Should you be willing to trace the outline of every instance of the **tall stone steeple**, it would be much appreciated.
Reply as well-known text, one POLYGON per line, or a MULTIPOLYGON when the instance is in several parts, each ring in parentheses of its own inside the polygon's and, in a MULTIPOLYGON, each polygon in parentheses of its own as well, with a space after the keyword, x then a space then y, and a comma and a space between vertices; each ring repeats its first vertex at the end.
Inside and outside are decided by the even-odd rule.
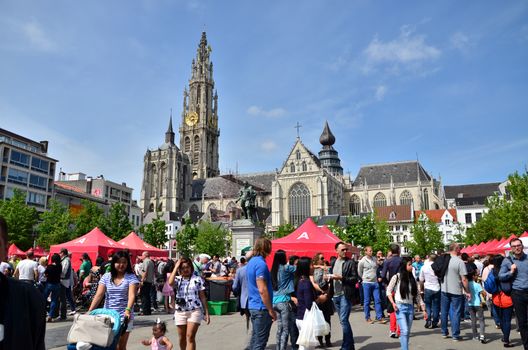
POLYGON ((213 65, 210 59, 211 48, 207 42, 206 33, 203 31, 196 55, 192 62, 191 69, 191 77, 189 81, 189 87, 184 89, 182 117, 180 129, 180 148, 189 158, 191 162, 191 170, 193 178, 207 178, 219 175, 219 162, 218 141, 220 133, 218 126, 218 96, 214 88, 213 65))
POLYGON ((165 143, 170 144, 174 144, 175 134, 173 130, 172 123, 172 112, 171 114, 168 129, 165 134, 165 143))
POLYGON ((332 147, 335 142, 335 137, 332 133, 330 129, 327 121, 325 121, 324 129, 320 137, 320 142, 323 147, 319 153, 319 157, 322 167, 328 170, 331 174, 335 176, 337 175, 342 176, 343 174, 343 169, 340 164, 340 160, 337 151, 332 147))

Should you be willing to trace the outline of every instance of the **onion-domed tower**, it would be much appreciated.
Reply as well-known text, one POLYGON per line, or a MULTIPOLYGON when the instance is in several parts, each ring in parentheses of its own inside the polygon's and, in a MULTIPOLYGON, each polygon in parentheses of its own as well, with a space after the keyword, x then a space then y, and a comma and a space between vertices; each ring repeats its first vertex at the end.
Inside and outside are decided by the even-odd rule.
POLYGON ((332 147, 335 142, 335 137, 332 133, 328 125, 328 121, 325 121, 324 129, 320 137, 320 142, 323 147, 319 153, 319 159, 322 167, 331 173, 332 175, 337 176, 337 175, 342 176, 343 174, 343 169, 340 164, 340 160, 337 151, 332 147))

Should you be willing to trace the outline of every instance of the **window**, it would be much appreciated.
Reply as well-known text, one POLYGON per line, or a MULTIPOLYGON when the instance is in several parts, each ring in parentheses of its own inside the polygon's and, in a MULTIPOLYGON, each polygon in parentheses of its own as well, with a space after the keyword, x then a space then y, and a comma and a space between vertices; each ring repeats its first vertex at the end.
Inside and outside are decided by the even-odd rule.
MULTIPOLYGON (((396 218, 396 214, 393 210, 389 215, 389 219, 391 220, 395 220, 396 218)), ((398 228, 400 227, 398 226, 397 226, 398 228)))
POLYGON ((160 175, 160 192, 161 196, 165 195, 165 190, 166 186, 165 184, 166 180, 166 176, 167 168, 164 162, 161 164, 160 175))
POLYGON ((200 147, 200 139, 198 135, 195 135, 194 140, 194 151, 197 152, 199 151, 200 147))
POLYGON ((402 231, 407 231, 407 225, 402 225, 402 231))
POLYGON ((302 171, 307 171, 307 166, 306 162, 303 161, 302 164, 302 171))
POLYGON ((296 152, 296 159, 299 160, 301 159, 301 153, 298 149, 296 152))
POLYGON ((33 204, 39 206, 45 206, 46 198, 46 196, 42 194, 32 192, 28 192, 28 194, 27 199, 28 203, 33 204))
POLYGON ((47 174, 49 170, 49 162, 47 161, 33 156, 32 158, 31 165, 31 169, 37 171, 42 172, 47 174))
POLYGON ((407 238, 408 239, 406 235, 404 235, 403 238, 403 242, 407 242, 407 238))
POLYGON ((354 195, 351 196, 349 205, 350 209, 350 214, 353 215, 359 215, 361 210, 361 202, 359 196, 358 196, 354 194, 354 195))
POLYGON ((395 227, 395 231, 400 231, 400 225, 396 225, 395 227))
POLYGON ((413 202, 412 196, 410 192, 406 190, 400 194, 400 205, 411 205, 413 202))
POLYGON ((478 222, 482 219, 482 213, 475 213, 475 221, 478 222))
POLYGON ((310 192, 306 186, 302 183, 295 183, 291 188, 289 194, 289 214, 290 218, 289 223, 294 226, 300 225, 306 218, 310 216, 311 212, 311 197, 310 192))
MULTIPOLYGON (((157 177, 156 170, 157 172, 156 165, 153 164, 151 168, 150 177, 150 196, 153 197, 155 196, 156 188, 157 177)), ((152 212, 154 211, 153 209, 152 212)))
POLYGON ((293 162, 290 164, 290 172, 293 173, 295 172, 295 166, 293 162))
POLYGON ((451 222, 450 219, 446 219, 445 221, 445 225, 450 225, 451 222))
POLYGON ((429 201, 428 190, 426 189, 424 189, 423 194, 423 210, 429 210, 429 201))
POLYGON ((31 174, 30 177, 29 186, 35 188, 46 190, 47 179, 43 177, 31 174))
POLYGON ((11 152, 11 163, 17 165, 25 167, 29 167, 29 155, 13 150, 11 152))
POLYGON ((152 202, 149 207, 149 212, 154 212, 154 205, 152 202))
POLYGON ((400 243, 400 235, 396 235, 396 239, 397 243, 400 243))
POLYGON ((471 224, 472 222, 472 217, 471 213, 466 213, 465 216, 465 220, 466 224, 471 224))
POLYGON ((186 137, 184 143, 184 150, 186 153, 190 152, 190 138, 188 137, 186 137))
POLYGON ((380 192, 375 195, 373 205, 375 207, 379 207, 386 206, 386 198, 384 194, 380 192))
POLYGON ((28 178, 28 174, 27 172, 14 169, 10 168, 8 172, 8 182, 10 182, 23 185, 27 185, 28 178))

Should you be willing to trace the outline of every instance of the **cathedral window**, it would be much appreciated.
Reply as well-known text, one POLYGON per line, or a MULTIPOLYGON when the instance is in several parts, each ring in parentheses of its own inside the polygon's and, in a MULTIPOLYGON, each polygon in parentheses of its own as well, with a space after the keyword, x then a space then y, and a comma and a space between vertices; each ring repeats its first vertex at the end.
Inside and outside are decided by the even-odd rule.
POLYGON ((290 172, 293 173, 295 172, 295 164, 292 162, 290 165, 290 172))
POLYGON ((429 199, 428 190, 426 189, 424 189, 423 194, 423 210, 429 210, 429 199))
POLYGON ((290 219, 289 221, 292 226, 297 226, 303 223, 305 219, 311 215, 311 197, 309 189, 302 183, 295 183, 291 188, 289 194, 289 213, 290 219))
POLYGON ((161 164, 160 175, 160 195, 165 195, 166 189, 166 174, 167 168, 165 163, 163 163, 161 164))
POLYGON ((185 137, 184 146, 184 150, 186 153, 190 152, 191 142, 189 137, 185 137))
POLYGON ((409 191, 405 190, 405 191, 401 193, 400 198, 400 205, 412 205, 413 201, 413 199, 411 194, 409 191))
POLYGON ((198 135, 195 135, 194 140, 194 151, 197 152, 199 151, 200 147, 200 139, 198 135))
POLYGON ((155 197, 156 193, 156 178, 157 180, 156 171, 156 166, 153 164, 151 168, 150 177, 150 195, 151 197, 155 197))
POLYGON ((199 160, 199 152, 194 152, 193 157, 193 164, 197 164, 199 160))
POLYGON ((359 196, 355 195, 352 195, 350 199, 349 207, 350 209, 350 214, 353 215, 359 215, 361 210, 361 202, 359 196))
POLYGON ((373 203, 374 208, 375 207, 382 207, 387 205, 387 203, 386 198, 384 194, 380 192, 379 192, 375 195, 373 203))
POLYGON ((303 161, 302 164, 302 171, 307 171, 307 166, 306 162, 303 161))
POLYGON ((149 207, 149 212, 154 212, 154 205, 152 202, 149 207))
POLYGON ((296 159, 299 160, 301 159, 301 154, 300 150, 297 150, 296 153, 296 159))

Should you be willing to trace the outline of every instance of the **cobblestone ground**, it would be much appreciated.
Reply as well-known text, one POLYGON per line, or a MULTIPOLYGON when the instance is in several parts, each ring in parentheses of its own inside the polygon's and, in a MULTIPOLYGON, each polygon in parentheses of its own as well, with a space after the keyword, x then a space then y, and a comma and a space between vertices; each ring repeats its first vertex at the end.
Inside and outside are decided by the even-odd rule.
MULTIPOLYGON (((502 349, 501 331, 496 329, 489 315, 486 311, 486 335, 489 339, 488 343, 484 345, 471 339, 471 330, 470 323, 463 323, 461 333, 464 341, 454 342, 450 339, 442 339, 439 329, 432 330, 423 328, 424 321, 420 319, 413 322, 410 349, 462 349, 466 350, 479 349, 502 349)), ((212 316, 211 325, 201 325, 197 337, 197 349, 243 349, 246 339, 245 321, 239 314, 233 313, 228 315, 218 316, 212 316)), ((388 324, 367 324, 364 320, 362 311, 356 307, 350 317, 357 349, 373 350, 382 349, 398 349, 400 345, 398 339, 389 338, 388 324)), ((135 322, 135 328, 129 339, 127 350, 149 349, 139 343, 143 339, 151 338, 151 327, 157 317, 167 322, 169 331, 167 335, 176 346, 178 339, 176 329, 172 322, 172 315, 158 313, 151 316, 137 316, 135 322)), ((46 342, 47 348, 52 350, 65 349, 67 333, 71 325, 71 317, 66 321, 48 324, 46 336, 46 342)), ((335 350, 339 349, 341 342, 341 328, 335 314, 332 318, 332 341, 334 346, 328 349, 335 350)), ((271 331, 267 349, 275 349, 275 334, 276 328, 274 324, 271 331)), ((515 345, 520 346, 520 335, 512 329, 511 339, 515 345)))

